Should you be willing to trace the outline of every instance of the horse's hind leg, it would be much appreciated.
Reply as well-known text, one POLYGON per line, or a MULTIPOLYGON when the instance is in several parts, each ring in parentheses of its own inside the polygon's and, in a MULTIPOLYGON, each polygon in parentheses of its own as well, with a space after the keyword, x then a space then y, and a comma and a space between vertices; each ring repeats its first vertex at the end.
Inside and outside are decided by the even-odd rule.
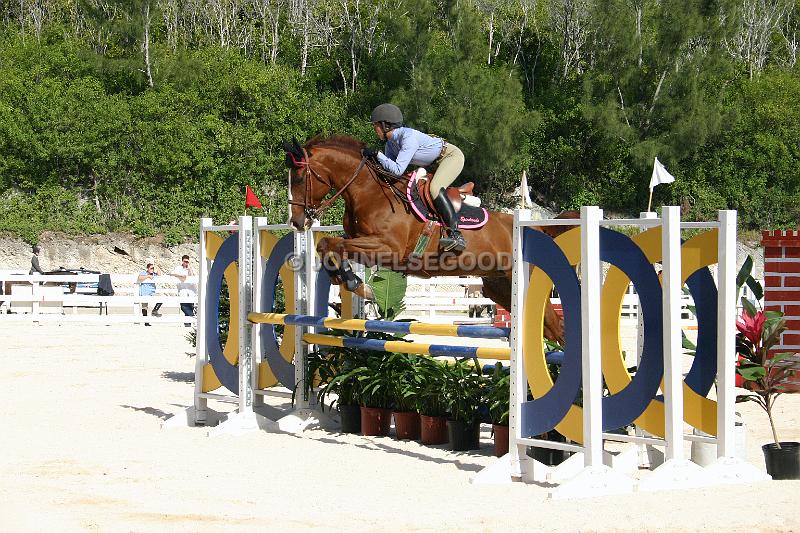
MULTIPOLYGON (((484 296, 490 299, 507 310, 511 311, 511 282, 510 278, 504 277, 482 277, 483 285, 483 292, 484 296)), ((544 317, 544 326, 543 333, 546 338, 564 345, 564 336, 563 321, 555 311, 548 299, 545 306, 544 317)))

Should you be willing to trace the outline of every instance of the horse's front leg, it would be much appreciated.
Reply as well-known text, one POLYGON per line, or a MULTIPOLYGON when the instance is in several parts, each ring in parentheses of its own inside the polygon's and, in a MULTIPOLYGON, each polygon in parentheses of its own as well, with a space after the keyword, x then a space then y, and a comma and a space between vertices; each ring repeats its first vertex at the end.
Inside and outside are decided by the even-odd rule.
POLYGON ((368 266, 385 263, 381 257, 385 253, 386 243, 375 237, 361 237, 350 239, 335 237, 326 237, 321 239, 317 245, 317 250, 324 269, 330 276, 332 283, 341 284, 349 291, 367 300, 374 300, 373 290, 359 278, 353 270, 351 260, 368 266))

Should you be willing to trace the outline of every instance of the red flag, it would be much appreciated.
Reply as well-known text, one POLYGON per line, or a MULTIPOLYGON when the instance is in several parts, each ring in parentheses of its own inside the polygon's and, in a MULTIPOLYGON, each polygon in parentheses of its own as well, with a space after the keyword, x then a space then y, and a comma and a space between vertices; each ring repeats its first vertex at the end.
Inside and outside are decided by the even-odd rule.
POLYGON ((246 193, 245 208, 252 207, 259 208, 259 209, 263 208, 261 202, 249 186, 250 185, 246 185, 246 193))

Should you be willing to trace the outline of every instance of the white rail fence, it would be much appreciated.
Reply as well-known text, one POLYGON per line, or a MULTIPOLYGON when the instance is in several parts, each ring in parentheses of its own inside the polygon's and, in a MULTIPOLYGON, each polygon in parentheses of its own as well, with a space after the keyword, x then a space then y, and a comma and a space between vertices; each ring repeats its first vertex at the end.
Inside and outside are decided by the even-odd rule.
MULTIPOLYGON (((194 322, 194 317, 184 317, 180 309, 180 303, 197 304, 196 298, 178 296, 175 277, 166 274, 151 281, 157 286, 156 296, 139 296, 138 274, 109 274, 115 291, 114 296, 101 296, 96 293, 100 274, 29 275, 19 271, 0 271, 0 320, 129 322, 194 322), (162 304, 166 317, 142 317, 141 308, 144 303, 151 309, 157 302, 162 304)), ((472 316, 494 317, 495 303, 481 295, 482 282, 480 278, 433 277, 428 279, 409 277, 405 301, 406 315, 434 317, 439 313, 451 314, 468 312, 472 316)), ((622 302, 621 318, 626 325, 635 325, 638 320, 639 300, 631 284, 622 302)), ((683 327, 690 328, 697 323, 689 307, 694 304, 687 294, 681 300, 683 327)), ((746 285, 741 293, 746 297, 755 300, 746 285)), ((550 300, 556 305, 560 304, 560 299, 555 297, 550 300)), ((197 283, 197 277, 187 279, 188 283, 197 283)))
MULTIPOLYGON (((139 296, 138 274, 109 274, 115 294, 108 296, 101 296, 96 292, 100 274, 86 274, 32 275, 11 271, 0 271, 0 320, 13 321, 60 322, 141 323, 195 323, 194 316, 184 316, 180 303, 197 305, 197 296, 179 296, 177 287, 178 279, 169 275, 163 275, 147 281, 156 285, 156 294, 152 296, 139 296), (161 316, 153 316, 149 313, 157 303, 161 303, 161 316), (147 306, 149 317, 142 314, 143 304, 147 306)), ((197 283, 197 276, 187 278, 186 283, 197 283)))

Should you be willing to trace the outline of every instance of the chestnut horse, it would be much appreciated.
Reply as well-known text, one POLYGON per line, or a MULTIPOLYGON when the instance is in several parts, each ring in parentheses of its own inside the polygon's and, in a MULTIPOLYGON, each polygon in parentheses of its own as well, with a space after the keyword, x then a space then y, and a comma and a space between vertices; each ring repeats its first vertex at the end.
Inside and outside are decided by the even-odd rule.
MULTIPOLYGON (((287 164, 290 168, 290 187, 291 225, 298 230, 308 228, 340 196, 345 202, 343 226, 346 237, 324 237, 317 244, 317 252, 334 283, 347 282, 348 288, 357 294, 369 297, 369 289, 353 273, 348 260, 369 266, 378 265, 419 277, 446 276, 475 276, 483 278, 483 295, 507 309, 511 309, 512 243, 513 215, 492 211, 487 222, 481 229, 463 231, 467 249, 458 254, 438 251, 439 232, 434 232, 421 257, 410 257, 425 226, 412 212, 405 197, 406 177, 387 178, 378 166, 362 157, 363 142, 347 136, 335 136, 327 138, 316 137, 302 146, 295 140, 293 144, 284 143, 287 164), (336 191, 333 197, 322 201, 332 190, 336 191)), ((545 314, 544 333, 547 338, 563 343, 563 322, 548 303, 545 314)), ((552 237, 569 228, 562 226, 547 228, 552 237)))

